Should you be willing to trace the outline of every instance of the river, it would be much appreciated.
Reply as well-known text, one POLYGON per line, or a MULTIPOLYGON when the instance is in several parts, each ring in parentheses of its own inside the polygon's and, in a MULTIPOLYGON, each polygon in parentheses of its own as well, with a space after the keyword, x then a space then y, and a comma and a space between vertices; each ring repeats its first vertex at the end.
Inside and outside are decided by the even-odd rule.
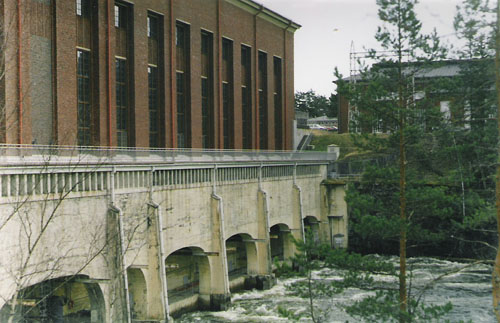
MULTIPOLYGON (((443 274, 453 272, 441 279, 426 292, 425 297, 426 304, 437 304, 442 305, 450 301, 453 305, 453 310, 443 319, 451 322, 470 321, 474 323, 491 322, 496 322, 492 309, 491 284, 491 265, 481 264, 468 264, 424 257, 408 259, 408 267, 412 272, 412 288, 419 288, 443 274)), ((174 321, 179 322, 287 322, 288 319, 281 317, 278 312, 278 307, 282 307, 294 312, 298 313, 308 310, 308 300, 293 296, 285 287, 298 278, 279 279, 277 284, 273 288, 263 291, 252 290, 233 294, 231 308, 224 312, 197 312, 187 313, 174 321)), ((321 299, 315 301, 326 315, 322 322, 342 323, 347 322, 360 322, 351 317, 343 310, 342 305, 347 305, 368 295, 369 292, 351 288, 334 297, 321 299)), ((324 269, 313 273, 315 278, 327 280, 340 279, 341 270, 324 269)), ((387 286, 397 287, 396 279, 375 275, 375 282, 382 283, 387 286)), ((385 258, 397 265, 398 257, 385 258)), ((300 321, 306 322, 311 320, 304 318, 300 321)))

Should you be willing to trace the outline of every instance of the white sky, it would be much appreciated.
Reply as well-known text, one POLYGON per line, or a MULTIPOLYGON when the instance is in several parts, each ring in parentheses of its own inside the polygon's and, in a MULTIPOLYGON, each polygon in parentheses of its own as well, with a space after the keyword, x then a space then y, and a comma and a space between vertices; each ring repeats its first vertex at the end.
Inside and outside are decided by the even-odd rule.
MULTIPOLYGON (((334 79, 333 72, 336 65, 344 76, 349 76, 349 56, 352 40, 356 51, 361 51, 365 48, 378 48, 374 36, 377 28, 380 24, 377 14, 376 0, 256 0, 256 1, 303 26, 295 33, 295 91, 305 91, 312 89, 318 93, 328 96, 336 89, 332 83, 334 79)), ((440 35, 444 35, 443 39, 452 42, 453 32, 453 19, 459 0, 421 0, 416 7, 417 16, 422 22, 424 32, 430 32, 435 27, 440 35)))

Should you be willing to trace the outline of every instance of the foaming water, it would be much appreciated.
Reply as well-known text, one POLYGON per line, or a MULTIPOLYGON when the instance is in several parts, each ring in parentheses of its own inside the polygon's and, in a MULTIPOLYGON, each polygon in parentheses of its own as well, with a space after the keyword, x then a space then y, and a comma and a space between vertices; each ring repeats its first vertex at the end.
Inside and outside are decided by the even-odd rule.
MULTIPOLYGON (((483 264, 467 264, 423 257, 408 259, 408 268, 412 270, 411 280, 413 288, 421 288, 437 278, 442 277, 425 293, 424 300, 426 304, 442 305, 448 302, 453 303, 453 310, 443 319, 451 322, 470 321, 477 323, 496 322, 492 309, 491 284, 491 266, 483 264)), ((289 320, 280 316, 277 310, 281 307, 296 314, 308 312, 308 300, 291 295, 285 286, 301 279, 280 279, 273 288, 263 291, 253 290, 232 294, 232 303, 228 311, 220 312, 198 312, 188 313, 179 318, 175 322, 288 322, 289 320)), ((351 304, 355 301, 360 300, 375 293, 353 288, 346 290, 341 294, 322 299, 315 299, 315 304, 321 309, 323 322, 360 322, 351 317, 343 310, 343 306, 351 304)), ((328 281, 340 279, 342 272, 338 270, 325 269, 313 273, 313 278, 328 281)), ((397 279, 381 275, 374 275, 375 284, 397 288, 397 279)), ((395 257, 380 257, 397 265, 400 261, 395 257)), ((302 318, 300 322, 308 322, 310 319, 302 318)))

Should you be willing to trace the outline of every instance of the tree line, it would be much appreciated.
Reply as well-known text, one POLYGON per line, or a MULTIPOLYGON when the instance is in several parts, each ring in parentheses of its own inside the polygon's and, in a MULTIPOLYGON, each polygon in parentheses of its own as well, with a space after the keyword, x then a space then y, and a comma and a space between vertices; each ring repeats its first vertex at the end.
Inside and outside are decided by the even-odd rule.
POLYGON ((295 93, 295 107, 296 111, 307 112, 309 116, 313 118, 315 117, 326 116, 330 118, 334 118, 338 117, 338 102, 336 94, 331 94, 329 97, 319 94, 312 90, 304 92, 299 92, 301 91, 295 93))
MULTIPOLYGON (((359 181, 349 186, 346 198, 349 208, 349 250, 365 254, 378 253, 399 255, 399 288, 396 296, 382 292, 375 297, 368 297, 364 309, 368 315, 380 310, 392 313, 388 321, 411 322, 420 321, 413 311, 414 298, 409 297, 406 264, 407 257, 420 255, 483 259, 497 258, 493 278, 494 313, 500 323, 500 257, 497 249, 500 213, 499 123, 498 119, 500 51, 499 4, 483 0, 464 0, 457 8, 454 24, 456 35, 462 42, 461 46, 452 47, 443 43, 436 30, 428 34, 422 33, 422 24, 415 12, 416 0, 377 0, 380 23, 375 36, 380 48, 368 50, 368 55, 357 62, 361 67, 354 83, 336 71, 337 94, 349 100, 351 117, 349 128, 353 142, 359 153, 347 157, 353 161, 369 161, 359 181)), ((315 102, 313 93, 309 93, 309 101, 298 95, 297 106, 306 102, 315 102)), ((312 258, 302 264, 304 268, 311 270, 312 258)), ((315 248, 307 249, 307 242, 301 246, 310 255, 315 248)), ((350 281, 355 285, 364 282, 357 278, 350 281)), ((310 298, 311 276, 308 272, 310 298)), ((315 320, 311 304, 311 317, 315 320)))

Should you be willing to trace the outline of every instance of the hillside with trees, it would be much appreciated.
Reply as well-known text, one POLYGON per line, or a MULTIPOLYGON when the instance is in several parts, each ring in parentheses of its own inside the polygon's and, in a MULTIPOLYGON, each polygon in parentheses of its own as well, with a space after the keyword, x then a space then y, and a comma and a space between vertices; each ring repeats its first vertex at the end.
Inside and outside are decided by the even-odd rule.
POLYGON ((318 94, 314 90, 310 90, 306 92, 297 92, 295 95, 295 108, 297 111, 306 112, 309 114, 309 117, 315 117, 326 116, 332 118, 338 117, 338 102, 336 94, 332 94, 328 97, 318 94))

